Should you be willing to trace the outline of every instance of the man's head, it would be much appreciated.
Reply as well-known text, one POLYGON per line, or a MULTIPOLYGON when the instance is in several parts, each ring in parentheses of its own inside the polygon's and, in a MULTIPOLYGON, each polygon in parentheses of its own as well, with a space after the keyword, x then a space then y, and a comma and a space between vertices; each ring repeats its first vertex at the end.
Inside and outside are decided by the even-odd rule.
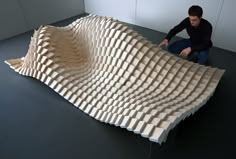
POLYGON ((190 7, 188 11, 189 17, 190 22, 193 27, 197 27, 200 23, 202 17, 203 11, 201 7, 196 5, 194 5, 190 7))

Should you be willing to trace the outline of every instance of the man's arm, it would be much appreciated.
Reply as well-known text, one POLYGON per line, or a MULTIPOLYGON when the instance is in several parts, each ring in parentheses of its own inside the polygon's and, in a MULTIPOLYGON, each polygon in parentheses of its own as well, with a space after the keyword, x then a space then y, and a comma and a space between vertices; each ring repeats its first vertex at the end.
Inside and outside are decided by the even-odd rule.
POLYGON ((211 40, 212 30, 212 26, 210 25, 207 27, 206 27, 203 39, 203 42, 202 43, 191 47, 191 50, 194 51, 200 51, 206 49, 207 49, 212 46, 211 40))
POLYGON ((189 19, 187 18, 186 18, 176 26, 170 30, 165 39, 168 39, 166 40, 170 41, 172 37, 176 35, 176 34, 180 32, 184 29, 186 28, 187 23, 189 19))

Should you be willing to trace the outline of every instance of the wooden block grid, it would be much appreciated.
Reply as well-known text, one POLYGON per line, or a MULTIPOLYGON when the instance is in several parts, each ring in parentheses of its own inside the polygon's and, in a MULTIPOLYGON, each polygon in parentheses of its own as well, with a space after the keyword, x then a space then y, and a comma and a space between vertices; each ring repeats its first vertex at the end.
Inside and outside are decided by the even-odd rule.
POLYGON ((31 40, 28 52, 24 58, 8 60, 5 62, 13 69, 20 74, 38 79, 53 89, 71 103, 89 115, 100 121, 121 127, 147 138, 154 142, 160 143, 164 142, 170 130, 176 126, 179 122, 195 112, 209 100, 225 70, 208 67, 187 61, 166 52, 150 42, 137 33, 120 22, 111 18, 90 15, 79 19, 65 27, 41 26, 34 34, 31 40))

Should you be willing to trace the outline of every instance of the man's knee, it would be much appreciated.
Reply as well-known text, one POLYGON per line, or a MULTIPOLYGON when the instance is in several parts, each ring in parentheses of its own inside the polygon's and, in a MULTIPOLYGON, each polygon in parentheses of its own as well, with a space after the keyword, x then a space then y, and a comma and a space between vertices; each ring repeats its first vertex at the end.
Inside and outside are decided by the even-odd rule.
POLYGON ((203 65, 207 63, 208 57, 209 52, 208 54, 209 51, 207 50, 203 50, 205 51, 200 51, 198 55, 198 62, 199 64, 203 64, 203 65))
POLYGON ((173 48, 171 44, 170 46, 167 47, 169 48, 167 48, 169 52, 173 53, 171 52, 173 52, 173 48))
POLYGON ((172 44, 168 46, 168 51, 175 54, 178 54, 178 49, 176 45, 174 44, 172 44))
POLYGON ((178 54, 184 49, 191 46, 191 43, 189 39, 181 39, 183 40, 176 41, 170 45, 169 44, 168 51, 175 54, 178 54))

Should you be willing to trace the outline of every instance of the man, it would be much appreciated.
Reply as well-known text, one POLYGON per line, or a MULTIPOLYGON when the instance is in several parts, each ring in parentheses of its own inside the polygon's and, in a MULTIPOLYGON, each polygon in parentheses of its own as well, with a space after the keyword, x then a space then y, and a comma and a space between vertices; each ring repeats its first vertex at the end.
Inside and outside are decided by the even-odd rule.
POLYGON ((175 42, 168 47, 168 51, 175 54, 179 54, 181 56, 186 58, 191 61, 197 62, 200 64, 204 64, 207 62, 209 49, 210 48, 212 47, 211 34, 212 36, 212 25, 206 20, 202 18, 203 11, 201 7, 196 5, 194 5, 190 7, 188 11, 189 17, 185 18, 182 22, 169 31, 169 32, 166 37, 159 45, 159 47, 164 46, 162 45, 168 46, 169 42, 173 36, 185 29, 190 37, 190 39, 185 39, 178 41, 175 42))

